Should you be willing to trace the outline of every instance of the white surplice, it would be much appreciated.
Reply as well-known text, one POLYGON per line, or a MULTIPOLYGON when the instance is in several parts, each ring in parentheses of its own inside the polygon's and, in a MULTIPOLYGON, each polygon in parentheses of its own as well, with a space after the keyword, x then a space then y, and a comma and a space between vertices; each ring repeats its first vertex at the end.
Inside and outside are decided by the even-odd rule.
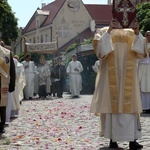
POLYGON ((12 101, 12 93, 10 92, 8 92, 8 102, 6 108, 6 122, 10 122, 11 113, 12 101))
POLYGON ((81 63, 82 62, 77 61, 73 61, 73 59, 69 64, 67 68, 67 70, 66 70, 69 75, 69 85, 70 91, 72 96, 79 96, 80 94, 80 92, 82 88, 82 78, 80 73, 83 71, 83 67, 81 63), (73 70, 76 68, 79 70, 77 71, 73 70))
MULTIPOLYGON (((139 64, 138 68, 139 66, 138 70, 139 68, 139 76, 140 86, 141 94, 142 102, 142 106, 143 110, 147 110, 150 109, 150 60, 149 55, 148 53, 147 58, 145 58, 140 61, 139 60, 138 66, 139 64)), ((147 43, 147 52, 150 48, 150 43, 147 43)))
POLYGON ((33 61, 28 61, 30 62, 26 61, 23 61, 22 63, 24 67, 25 73, 25 78, 26 84, 23 91, 24 91, 24 95, 26 99, 29 99, 30 96, 32 99, 34 92, 34 84, 35 80, 34 82, 35 78, 35 73, 36 73, 35 69, 35 65, 33 61), (28 66, 27 68, 25 67, 28 66))
POLYGON ((36 70, 37 72, 38 86, 45 85, 46 93, 50 93, 51 78, 50 77, 51 74, 50 69, 48 65, 49 64, 42 64, 44 65, 40 64, 37 68, 36 70))
POLYGON ((19 60, 14 59, 15 65, 16 74, 16 78, 15 91, 12 93, 13 97, 12 110, 18 110, 20 107, 20 102, 23 98, 23 90, 25 86, 25 73, 23 65, 19 62, 17 61, 19 60))

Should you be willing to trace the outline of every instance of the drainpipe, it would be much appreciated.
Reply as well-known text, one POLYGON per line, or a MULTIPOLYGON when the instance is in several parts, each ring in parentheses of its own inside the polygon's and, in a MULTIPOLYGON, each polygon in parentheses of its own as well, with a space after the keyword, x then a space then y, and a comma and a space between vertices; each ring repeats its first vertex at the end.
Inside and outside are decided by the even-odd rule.
POLYGON ((52 38, 52 26, 50 26, 50 37, 51 41, 50 39, 51 43, 53 39, 52 38))

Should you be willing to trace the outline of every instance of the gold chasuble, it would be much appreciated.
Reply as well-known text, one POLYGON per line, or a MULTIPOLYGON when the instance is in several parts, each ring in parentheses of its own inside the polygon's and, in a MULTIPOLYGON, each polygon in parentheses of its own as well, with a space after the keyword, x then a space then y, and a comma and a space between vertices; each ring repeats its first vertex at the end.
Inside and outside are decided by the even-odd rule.
POLYGON ((132 29, 113 29, 110 34, 106 33, 99 38, 98 40, 94 39, 93 44, 94 50, 99 59, 102 59, 102 63, 101 67, 100 74, 98 73, 96 80, 94 93, 91 105, 91 112, 96 114, 103 113, 122 113, 127 114, 134 113, 138 113, 142 112, 141 98, 140 93, 139 83, 137 71, 137 54, 144 55, 144 40, 142 35, 137 38, 132 29), (140 44, 140 46, 136 45, 140 44), (136 48, 141 47, 138 49, 136 48))
POLYGON ((0 98, 0 106, 7 106, 8 98, 8 93, 10 78, 9 74, 10 64, 10 51, 0 46, 0 91, 1 89, 0 98))

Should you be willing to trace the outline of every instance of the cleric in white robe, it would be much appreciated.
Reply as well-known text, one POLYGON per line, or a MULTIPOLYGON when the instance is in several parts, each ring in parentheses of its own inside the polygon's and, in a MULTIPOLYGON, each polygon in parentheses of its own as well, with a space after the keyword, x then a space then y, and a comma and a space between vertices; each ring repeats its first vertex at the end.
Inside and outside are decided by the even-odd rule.
POLYGON ((132 147, 137 148, 142 148, 143 146, 137 143, 135 140, 141 138, 141 130, 139 118, 139 115, 142 111, 141 99, 137 69, 137 58, 143 58, 145 54, 144 43, 145 45, 145 40, 143 36, 139 32, 139 26, 137 21, 134 25, 135 30, 129 29, 118 29, 117 23, 112 21, 110 26, 107 32, 102 35, 96 34, 93 42, 94 50, 98 58, 103 61, 102 66, 101 64, 101 69, 97 75, 94 95, 92 100, 90 113, 99 114, 106 114, 105 123, 103 130, 104 137, 110 139, 110 143, 109 148, 118 148, 117 141, 126 141, 130 142, 129 147, 132 148, 132 147))
MULTIPOLYGON (((41 55, 40 60, 40 64, 37 66, 37 70, 36 70, 38 74, 38 85, 39 89, 38 87, 39 91, 38 89, 39 98, 46 98, 50 92, 51 79, 50 78, 51 73, 48 65, 45 59, 45 56, 43 55, 41 55)), ((51 97, 50 98, 51 100, 51 97)))
POLYGON ((22 64, 18 61, 19 59, 20 58, 16 55, 15 54, 14 59, 16 74, 16 78, 15 87, 16 87, 14 92, 12 92, 12 102, 11 113, 11 117, 15 117, 18 116, 19 111, 20 107, 20 103, 23 98, 23 90, 25 86, 25 77, 24 68, 22 64))
POLYGON ((35 71, 35 66, 34 61, 31 61, 31 59, 30 55, 26 55, 25 59, 22 63, 24 67, 25 72, 25 76, 26 84, 24 88, 24 98, 28 100, 28 99, 32 99, 33 98, 34 90, 34 85, 35 71))
POLYGON ((143 111, 147 113, 150 113, 150 59, 149 55, 150 49, 150 31, 147 31, 145 34, 146 40, 147 38, 146 44, 146 48, 148 53, 147 54, 147 58, 142 59, 139 63, 139 74, 140 88, 141 92, 142 104, 143 111))
POLYGON ((72 60, 68 65, 66 72, 68 73, 69 77, 69 86, 72 97, 79 97, 81 89, 82 89, 82 81, 81 72, 83 71, 83 67, 81 63, 82 62, 77 61, 77 55, 73 54, 72 59, 72 60))

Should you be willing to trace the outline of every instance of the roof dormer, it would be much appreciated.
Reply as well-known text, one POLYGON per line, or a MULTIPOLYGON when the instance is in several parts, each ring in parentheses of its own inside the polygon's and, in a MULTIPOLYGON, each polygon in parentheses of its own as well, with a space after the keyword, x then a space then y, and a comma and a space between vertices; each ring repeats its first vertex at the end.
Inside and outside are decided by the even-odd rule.
POLYGON ((41 25, 47 17, 48 15, 49 17, 49 11, 44 11, 40 9, 37 9, 36 14, 36 27, 37 29, 40 28, 41 25))

